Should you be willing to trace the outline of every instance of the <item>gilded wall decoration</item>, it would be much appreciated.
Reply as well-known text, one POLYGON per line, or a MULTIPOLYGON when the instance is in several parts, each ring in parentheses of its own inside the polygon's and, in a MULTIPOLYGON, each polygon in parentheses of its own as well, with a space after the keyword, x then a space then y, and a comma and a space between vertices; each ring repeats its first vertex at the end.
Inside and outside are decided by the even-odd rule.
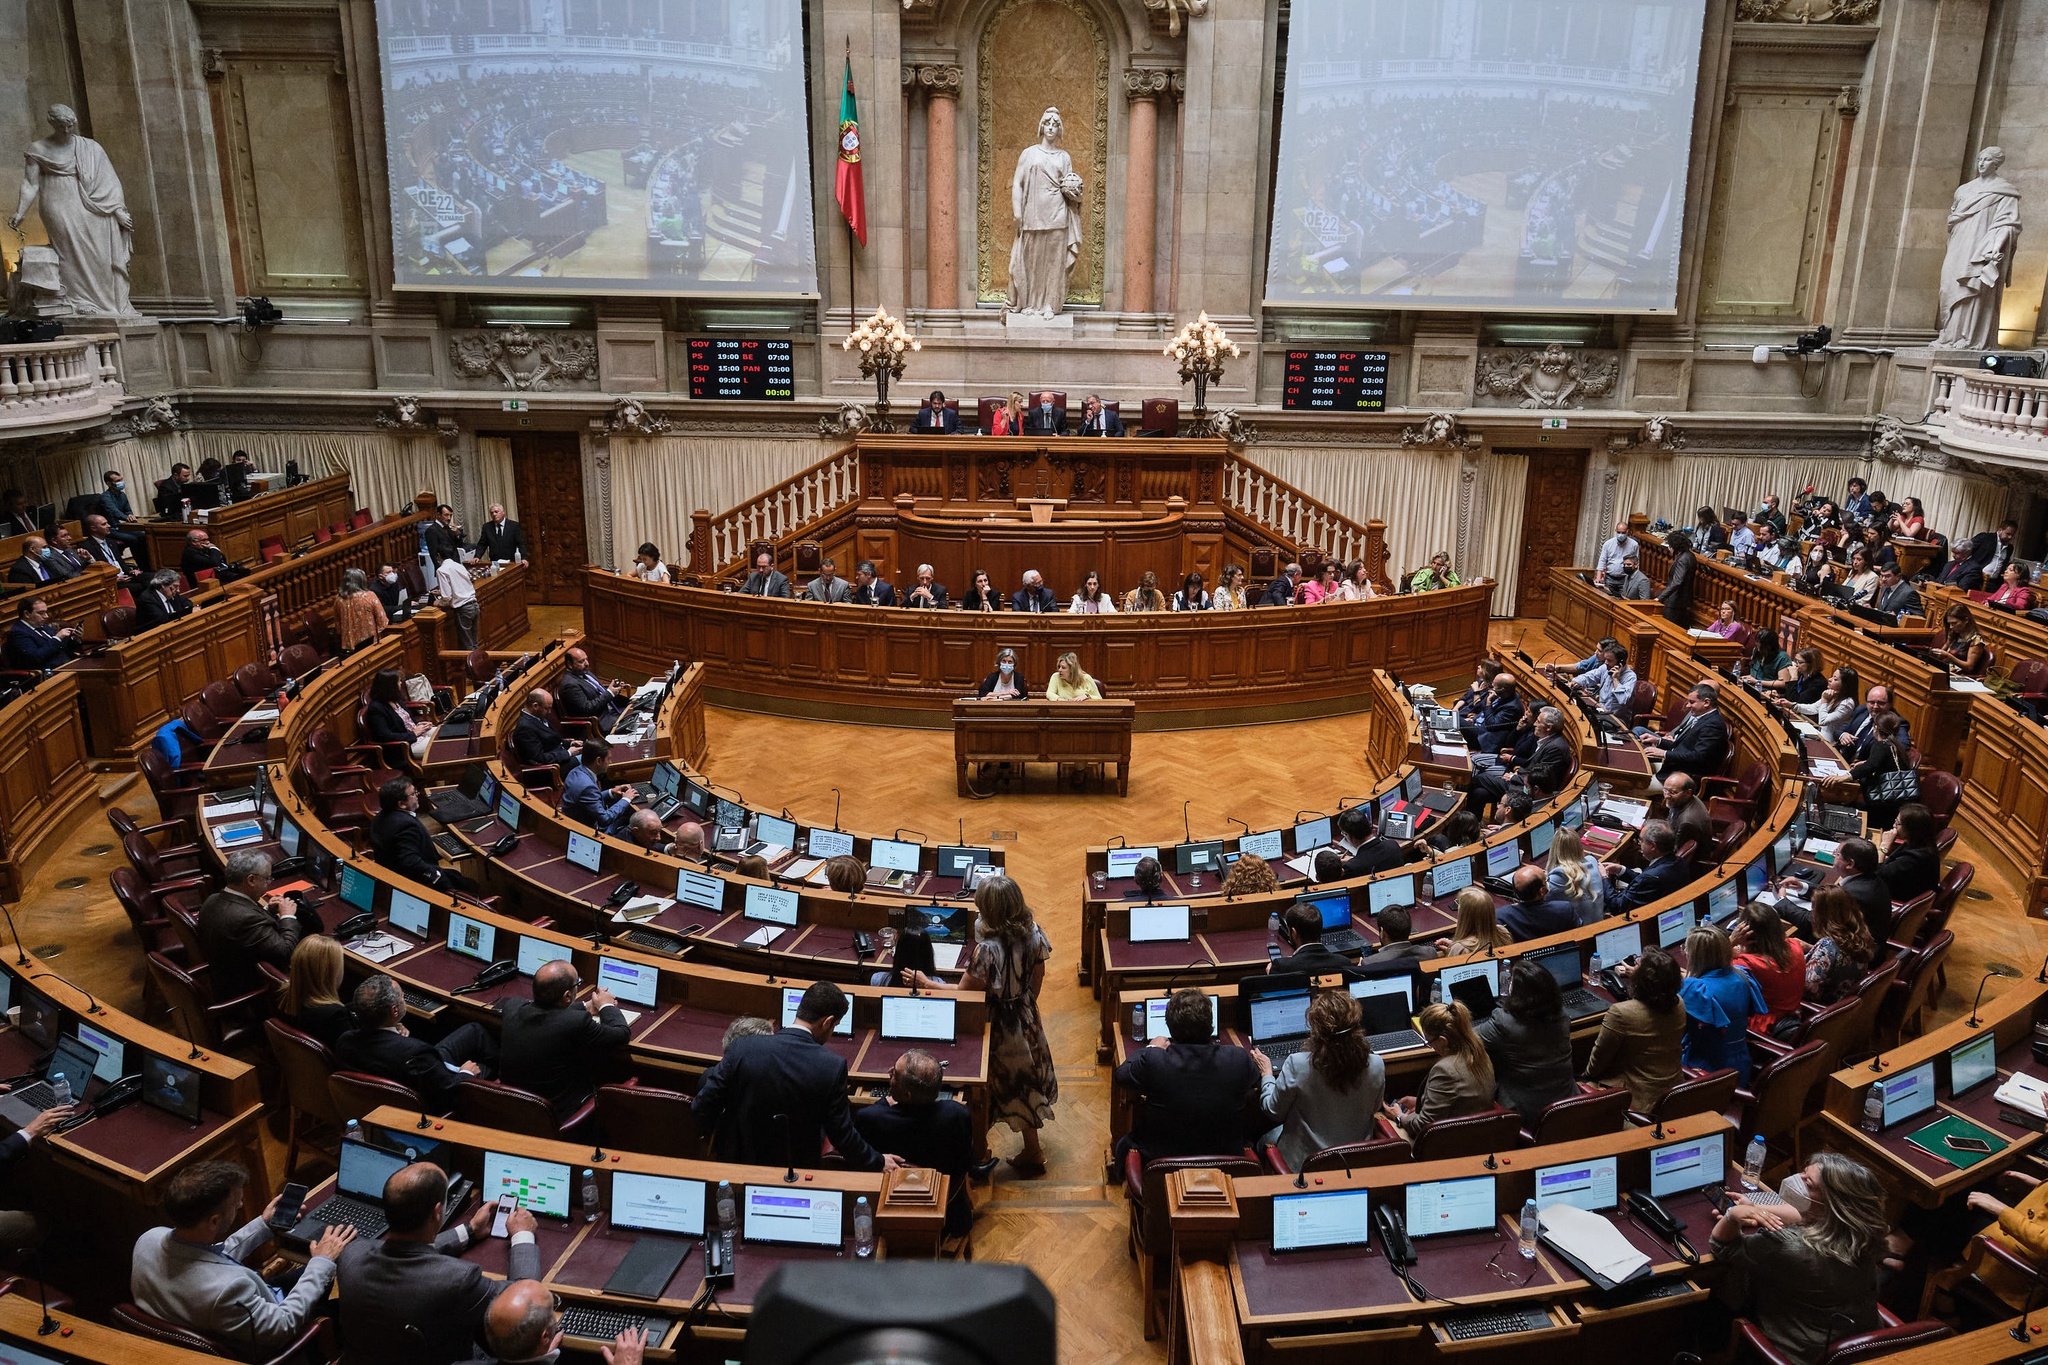
POLYGON ((1068 280, 1067 304, 1101 305, 1105 296, 1106 220, 1109 144, 1109 43, 1095 16, 1077 0, 1008 0, 988 19, 979 43, 977 73, 976 265, 977 297, 983 303, 1000 303, 1008 296, 1010 251, 1017 232, 1008 188, 1020 151, 1038 140, 1038 118, 1048 106, 1058 106, 1064 119, 1063 145, 1083 181, 1081 252, 1068 280))

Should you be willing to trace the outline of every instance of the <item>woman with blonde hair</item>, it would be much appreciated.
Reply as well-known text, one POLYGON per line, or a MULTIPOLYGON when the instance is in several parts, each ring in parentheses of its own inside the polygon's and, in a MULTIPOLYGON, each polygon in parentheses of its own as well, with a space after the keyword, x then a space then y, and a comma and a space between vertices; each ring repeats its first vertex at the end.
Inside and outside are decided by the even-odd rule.
POLYGON ((1373 1051, 1361 1025, 1362 1013, 1359 1002, 1344 991, 1318 992, 1307 1007, 1308 1046, 1287 1056, 1277 1069, 1265 1052, 1253 1047, 1250 1054, 1262 1077, 1261 1096, 1265 1116, 1276 1125, 1266 1133, 1260 1144, 1276 1144, 1289 1170, 1301 1170, 1308 1157, 1326 1148, 1368 1139, 1385 1090, 1385 1064, 1373 1051))
POLYGON ((380 601, 369 585, 368 577, 364 570, 352 567, 344 570, 336 602, 341 648, 346 653, 376 639, 389 624, 388 617, 380 601))
POLYGON ((1805 1208, 1789 1203, 1759 1205, 1738 1194, 1711 1231, 1711 1247, 1716 1263, 1747 1268, 1748 1318, 1786 1358, 1808 1363, 1820 1357, 1831 1343, 1882 1326, 1877 1300, 1877 1273, 1888 1229, 1885 1188, 1867 1167, 1840 1153, 1822 1152, 1811 1157, 1801 1174, 1806 1196, 1805 1208))
POLYGON ((1585 853, 1580 835, 1576 830, 1559 828, 1554 835, 1549 858, 1547 880, 1552 891, 1573 903, 1578 924, 1586 925, 1604 917, 1607 888, 1603 870, 1598 859, 1585 853))
POLYGON ((1420 1097, 1404 1097, 1396 1104, 1384 1104, 1383 1111, 1414 1144, 1436 1120, 1482 1112, 1494 1106, 1495 1079, 1491 1060, 1473 1025, 1469 1011, 1461 1001, 1426 1005, 1418 1019, 1420 1030, 1437 1058, 1426 1077, 1420 1097))
POLYGON ((1224 878, 1222 890, 1228 896, 1241 896, 1269 893, 1278 889, 1278 880, 1269 863, 1260 855, 1242 852, 1224 878))
POLYGON ((1463 888, 1455 896, 1456 922, 1453 936, 1435 941, 1440 956, 1451 957, 1506 947, 1513 941, 1509 932, 1497 923, 1496 904, 1491 893, 1476 885, 1463 888))
POLYGON ((302 938, 291 954, 288 982, 281 988, 278 1011, 286 1023, 332 1048, 340 1036, 354 1026, 352 1014, 340 998, 345 958, 340 942, 324 934, 302 938))
POLYGON ((1022 392, 1013 390, 1008 396, 1006 403, 992 412, 988 434, 994 436, 1022 434, 1025 398, 1022 392))
POLYGON ((1047 684, 1046 699, 1053 701, 1089 699, 1102 700, 1098 684, 1080 665, 1077 654, 1070 651, 1061 655, 1057 661, 1056 671, 1047 684))
POLYGON ((1003 1123, 1022 1133, 1022 1150, 1009 1161, 1020 1174, 1039 1175, 1047 1169, 1038 1131, 1051 1119, 1060 1089, 1037 1002, 1051 948, 1016 882, 1001 874, 985 880, 975 894, 977 940, 959 989, 986 993, 989 1028, 989 1100, 991 1123, 1003 1123))
POLYGON ((1762 995, 1752 978, 1735 969, 1733 948, 1728 935, 1716 925, 1703 924, 1693 929, 1684 942, 1688 969, 1679 994, 1688 1014, 1682 1054, 1684 1066, 1705 1071, 1735 1068, 1743 1086, 1749 1082, 1752 1064, 1747 1037, 1750 1016, 1768 1011, 1762 995))

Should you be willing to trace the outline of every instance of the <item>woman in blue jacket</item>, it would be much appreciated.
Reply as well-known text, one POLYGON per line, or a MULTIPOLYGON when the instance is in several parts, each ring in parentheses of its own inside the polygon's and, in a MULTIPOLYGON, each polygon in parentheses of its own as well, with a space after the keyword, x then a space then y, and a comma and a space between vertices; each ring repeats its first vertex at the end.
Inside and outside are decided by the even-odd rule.
POLYGON ((1765 1012, 1762 995, 1750 977, 1733 966, 1732 946, 1726 932, 1712 924, 1696 927, 1686 938, 1687 971, 1680 993, 1688 1020, 1682 1046, 1682 1064, 1689 1068, 1708 1070, 1735 1068, 1744 1087, 1750 1082, 1751 1060, 1746 1034, 1750 1015, 1765 1012))

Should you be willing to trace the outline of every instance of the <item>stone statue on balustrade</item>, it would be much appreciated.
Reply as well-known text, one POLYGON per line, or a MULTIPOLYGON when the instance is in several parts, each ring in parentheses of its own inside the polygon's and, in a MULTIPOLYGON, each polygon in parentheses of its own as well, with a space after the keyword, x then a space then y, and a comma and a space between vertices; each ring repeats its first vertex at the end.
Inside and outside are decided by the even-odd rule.
POLYGON ((117 316, 131 315, 129 280, 133 220, 124 202, 122 186, 102 145, 77 133, 78 117, 70 107, 56 103, 47 112, 53 134, 28 146, 17 208, 8 225, 17 229, 32 207, 38 207, 50 245, 56 251, 64 294, 73 311, 81 314, 117 316))
POLYGON ((1012 182, 1012 202, 1018 230, 1010 257, 1007 313, 1035 319, 1051 319, 1063 312, 1070 268, 1077 262, 1082 238, 1079 208, 1084 183, 1073 170, 1071 156, 1059 146, 1064 124, 1058 108, 1046 108, 1039 122, 1039 141, 1020 152, 1012 182))
POLYGON ((2005 158, 2001 148, 1993 146, 1981 150, 1976 161, 1977 177, 1957 188, 1948 217, 1948 243, 1942 269, 1940 290, 1941 328, 1934 347, 1973 350, 1991 349, 1997 345, 2001 296, 2011 277, 2017 240, 2021 230, 2019 190, 1997 173, 2005 158))

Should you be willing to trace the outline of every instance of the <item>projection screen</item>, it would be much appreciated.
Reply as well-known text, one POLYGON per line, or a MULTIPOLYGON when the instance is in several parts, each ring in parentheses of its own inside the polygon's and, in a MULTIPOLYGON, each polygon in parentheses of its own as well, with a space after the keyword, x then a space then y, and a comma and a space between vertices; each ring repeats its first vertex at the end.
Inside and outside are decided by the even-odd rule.
POLYGON ((800 0, 646 0, 630 5, 587 0, 377 0, 396 283, 399 288, 678 294, 812 294, 816 287, 800 0))
POLYGON ((1704 0, 1293 0, 1265 297, 1272 303, 1357 304, 1404 308, 1487 306, 1546 311, 1660 311, 1674 308, 1704 0))

